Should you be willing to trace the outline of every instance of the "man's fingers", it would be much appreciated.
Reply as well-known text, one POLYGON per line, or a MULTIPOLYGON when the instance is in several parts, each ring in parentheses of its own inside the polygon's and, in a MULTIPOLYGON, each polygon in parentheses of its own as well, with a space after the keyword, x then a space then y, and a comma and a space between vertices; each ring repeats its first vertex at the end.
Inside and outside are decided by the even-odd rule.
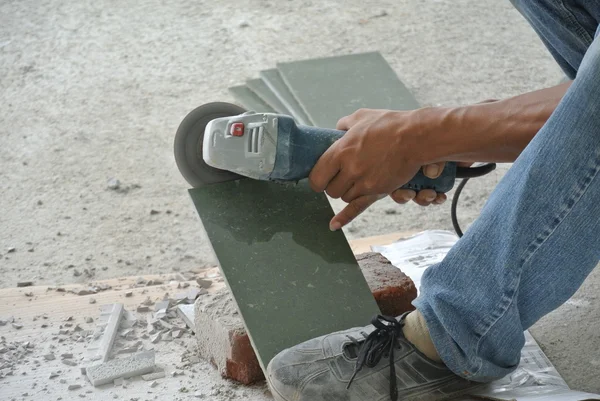
POLYGON ((399 189, 395 191, 389 196, 396 202, 400 204, 405 204, 411 200, 413 200, 418 204, 422 206, 427 206, 431 204, 437 204, 435 205, 443 204, 447 199, 446 194, 442 193, 437 193, 432 190, 422 190, 417 194, 415 191, 406 189, 399 189))
POLYGON ((395 202, 401 204, 405 204, 415 198, 416 194, 417 193, 413 190, 407 189, 398 189, 393 192, 390 196, 395 202))
POLYGON ((328 195, 333 198, 336 199, 340 198, 347 192, 351 189, 353 185, 353 181, 345 174, 344 170, 340 170, 338 174, 330 181, 325 190, 328 195))
POLYGON ((438 162, 440 163, 435 163, 423 166, 423 174, 429 178, 434 179, 440 176, 443 171, 445 166, 445 162, 438 162))
POLYGON ((359 117, 359 115, 365 110, 358 110, 353 113, 338 120, 337 124, 336 125, 336 129, 341 130, 347 131, 348 130, 354 125, 359 117))
POLYGON ((351 125, 351 121, 353 120, 352 115, 349 115, 339 119, 336 125, 336 129, 346 131, 350 129, 351 125))
POLYGON ((313 191, 318 192, 323 192, 327 187, 330 182, 338 173, 340 169, 339 158, 335 158, 335 143, 321 156, 309 174, 309 182, 313 191))
POLYGON ((415 203, 416 203, 422 206, 428 206, 436 199, 437 195, 437 194, 434 190, 430 189, 426 189, 419 191, 414 199, 415 203))
POLYGON ((434 204, 439 205, 443 204, 447 199, 447 198, 446 194, 442 193, 438 193, 435 200, 433 202, 434 204))
POLYGON ((347 203, 351 203, 354 199, 357 199, 368 195, 361 194, 360 187, 354 185, 348 189, 343 195, 342 197, 341 197, 343 201, 347 203))
POLYGON ((330 230, 335 231, 340 229, 349 223, 355 218, 363 212, 370 206, 375 202, 386 195, 367 195, 355 199, 352 201, 339 213, 330 221, 330 230))

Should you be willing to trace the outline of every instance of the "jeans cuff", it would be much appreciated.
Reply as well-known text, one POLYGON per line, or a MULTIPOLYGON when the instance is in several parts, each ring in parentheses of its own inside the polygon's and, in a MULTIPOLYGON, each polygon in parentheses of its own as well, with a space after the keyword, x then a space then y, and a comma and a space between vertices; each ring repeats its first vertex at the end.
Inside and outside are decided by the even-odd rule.
POLYGON ((440 357, 445 365, 454 373, 459 376, 468 380, 480 382, 491 382, 499 377, 482 377, 477 374, 479 370, 479 366, 470 362, 470 356, 465 353, 451 337, 437 317, 435 312, 425 297, 421 296, 413 301, 413 305, 417 308, 424 318, 432 341, 440 357))

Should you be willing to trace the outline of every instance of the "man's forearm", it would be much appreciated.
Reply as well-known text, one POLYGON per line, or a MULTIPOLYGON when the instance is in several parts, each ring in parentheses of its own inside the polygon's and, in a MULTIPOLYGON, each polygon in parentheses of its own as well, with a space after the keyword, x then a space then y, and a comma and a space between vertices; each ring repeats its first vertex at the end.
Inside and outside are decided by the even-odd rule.
MULTIPOLYGON (((425 130, 422 135, 436 135, 436 138, 425 138, 425 143, 432 144, 422 155, 426 163, 451 160, 473 162, 513 162, 548 119, 566 92, 572 82, 568 82, 554 87, 531 92, 508 99, 441 110, 437 109, 440 124, 436 132, 425 130)), ((426 113, 435 113, 436 109, 423 110, 423 118, 427 118, 426 113)))

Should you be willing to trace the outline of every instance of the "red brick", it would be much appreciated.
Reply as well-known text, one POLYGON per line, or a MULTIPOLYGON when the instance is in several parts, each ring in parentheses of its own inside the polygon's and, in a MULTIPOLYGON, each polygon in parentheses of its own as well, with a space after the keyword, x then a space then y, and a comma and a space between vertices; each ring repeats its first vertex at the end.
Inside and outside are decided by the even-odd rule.
POLYGON ((215 285, 209 289, 209 293, 197 299, 195 305, 195 330, 199 352, 201 356, 208 360, 215 366, 222 376, 247 385, 265 379, 240 316, 235 307, 229 291, 225 286, 215 285))
POLYGON ((226 360, 226 371, 225 376, 245 384, 250 384, 265 378, 256 356, 247 333, 243 334, 237 334, 233 335, 231 341, 232 345, 231 358, 226 360))
POLYGON ((417 290, 412 280, 399 269, 391 264, 391 262, 379 253, 370 252, 357 255, 356 257, 362 271, 383 315, 394 316, 398 316, 407 311, 411 311, 415 309, 411 302, 417 297, 417 290))

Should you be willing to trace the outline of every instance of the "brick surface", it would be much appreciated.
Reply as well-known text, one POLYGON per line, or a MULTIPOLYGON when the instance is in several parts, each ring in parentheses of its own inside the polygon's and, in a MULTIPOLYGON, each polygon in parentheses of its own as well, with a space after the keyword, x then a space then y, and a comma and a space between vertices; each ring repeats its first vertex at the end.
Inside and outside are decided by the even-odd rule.
MULTIPOLYGON (((226 287, 217 288, 213 288, 207 296, 199 297, 195 305, 195 326, 199 352, 217 368, 222 376, 247 385, 265 379, 240 316, 235 307, 232 297, 226 287)), ((406 311, 415 310, 411 303, 418 293, 413 281, 380 254, 371 252, 355 256, 383 315, 397 316, 406 311)))
POLYGON ((195 303, 194 323, 197 342, 200 355, 211 362, 218 370, 222 376, 245 384, 250 384, 262 380, 264 376, 240 316, 236 309, 229 290, 225 287, 211 290, 207 295, 199 297, 195 303))
POLYGON ((383 315, 394 316, 398 316, 407 311, 411 311, 415 309, 411 302, 417 297, 417 290, 412 280, 399 269, 391 264, 391 262, 379 253, 371 252, 356 255, 358 262, 370 288, 383 315))

